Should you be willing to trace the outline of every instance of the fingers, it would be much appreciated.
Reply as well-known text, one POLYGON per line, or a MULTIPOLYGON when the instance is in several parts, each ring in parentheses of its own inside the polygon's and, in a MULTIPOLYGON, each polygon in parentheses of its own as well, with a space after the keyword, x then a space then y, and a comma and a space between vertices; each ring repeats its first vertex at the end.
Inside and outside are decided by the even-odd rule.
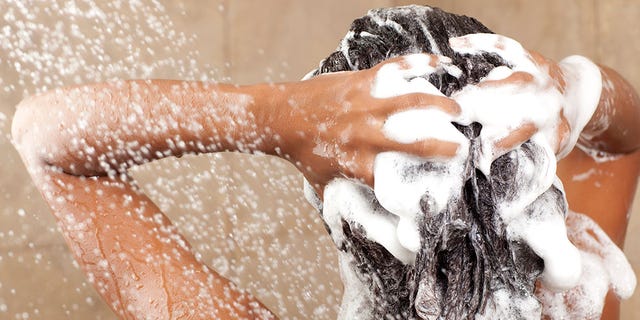
POLYGON ((513 70, 523 71, 531 73, 535 73, 537 69, 535 63, 527 50, 517 41, 502 35, 494 34, 488 34, 480 33, 467 35, 450 39, 449 43, 452 49, 457 52, 463 54, 493 53, 501 57, 506 62, 511 65, 513 70))
POLYGON ((507 136, 497 140, 494 144, 494 152, 497 154, 503 154, 509 151, 514 149, 531 138, 538 130, 536 126, 532 123, 525 123, 520 126, 509 133, 507 136))
POLYGON ((363 133, 352 141, 352 144, 358 146, 358 151, 352 154, 353 157, 340 159, 341 172, 346 176, 357 180, 372 187, 373 187, 374 177, 373 173, 375 157, 382 152, 399 152, 429 160, 444 161, 448 160, 456 156, 461 146, 458 143, 431 138, 424 139, 410 143, 402 143, 388 138, 380 131, 375 130, 365 133, 363 133), (365 140, 368 148, 362 148, 365 140))
POLYGON ((392 141, 389 142, 389 147, 423 158, 431 159, 444 160, 450 159, 456 156, 460 147, 458 143, 448 141, 444 141, 436 139, 426 139, 414 143, 406 144, 402 144, 392 141))
POLYGON ((409 93, 421 92, 436 95, 443 95, 440 91, 427 81, 427 77, 434 73, 447 73, 458 78, 461 75, 462 71, 452 64, 451 58, 426 54, 412 54, 391 59, 375 68, 376 76, 371 91, 372 96, 378 98, 386 98, 409 93))
MULTIPOLYGON (((437 139, 428 139, 413 143, 408 144, 404 144, 387 139, 384 139, 377 147, 378 151, 392 151, 405 153, 411 155, 425 159, 443 161, 450 159, 456 156, 460 145, 456 143, 436 140, 437 139)), ((371 152, 361 156, 358 165, 350 168, 345 171, 346 175, 359 181, 373 188, 374 186, 374 161, 379 152, 371 152)))
POLYGON ((517 71, 512 73, 506 77, 500 78, 497 76, 492 77, 488 77, 484 80, 479 83, 477 87, 483 88, 494 87, 498 87, 508 85, 514 85, 523 87, 536 81, 533 75, 529 73, 521 71, 517 71))
MULTIPOLYGON (((430 73, 430 72, 434 71, 436 66, 441 59, 440 57, 428 54, 411 54, 403 56, 395 57, 387 60, 379 65, 378 72, 385 68, 390 69, 396 69, 407 78, 414 77, 430 73)), ((443 57, 441 58, 445 58, 445 63, 447 58, 443 57)))
MULTIPOLYGON (((453 50, 459 53, 466 54, 491 53, 500 56, 510 67, 516 73, 521 72, 528 73, 534 76, 531 78, 545 79, 549 77, 554 80, 556 86, 562 93, 566 85, 563 74, 557 64, 534 51, 527 50, 518 42, 505 36, 494 34, 472 34, 464 36, 450 39, 449 42, 453 50), (541 73, 544 77, 540 78, 541 73)), ((491 71, 487 78, 507 78, 505 67, 498 67, 491 71)), ((522 73, 508 80, 523 83, 518 77, 523 77, 522 73)))
POLYGON ((571 128, 568 121, 564 115, 564 113, 561 109, 560 116, 560 120, 558 124, 557 131, 557 144, 555 150, 556 155, 560 155, 570 152, 566 149, 570 139, 571 132, 571 128))
POLYGON ((386 119, 393 114, 413 109, 437 109, 453 116, 458 116, 461 112, 461 108, 457 102, 445 96, 441 96, 419 93, 410 93, 394 97, 382 99, 378 102, 382 105, 374 109, 379 117, 386 119))
POLYGON ((374 156, 381 152, 401 152, 428 159, 449 159, 455 156, 461 144, 453 141, 447 141, 435 138, 426 138, 407 143, 394 140, 388 137, 383 131, 374 130, 363 135, 357 140, 367 140, 371 146, 370 154, 374 156))
POLYGON ((461 74, 461 70, 452 64, 452 60, 448 57, 422 53, 415 53, 389 59, 379 65, 378 72, 382 71, 382 69, 396 69, 406 79, 428 75, 439 69, 442 69, 457 77, 461 74))

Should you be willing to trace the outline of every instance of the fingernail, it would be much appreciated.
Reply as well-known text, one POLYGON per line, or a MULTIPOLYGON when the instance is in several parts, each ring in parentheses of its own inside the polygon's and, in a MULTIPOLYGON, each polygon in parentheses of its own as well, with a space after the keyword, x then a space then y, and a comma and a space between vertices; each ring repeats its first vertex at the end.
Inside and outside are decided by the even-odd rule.
POLYGON ((449 44, 451 47, 460 46, 462 44, 462 40, 458 37, 454 37, 456 38, 450 38, 449 40, 449 44))
POLYGON ((458 37, 450 38, 449 41, 449 45, 453 48, 457 48, 464 47, 468 46, 469 42, 467 38, 463 36, 464 37, 458 37))
POLYGON ((456 66, 455 65, 451 65, 449 66, 445 66, 444 69, 449 74, 455 77, 456 78, 460 78, 460 77, 462 74, 462 70, 456 66))
POLYGON ((446 64, 450 64, 452 63, 452 59, 450 57, 444 56, 438 56, 439 61, 442 63, 446 64))

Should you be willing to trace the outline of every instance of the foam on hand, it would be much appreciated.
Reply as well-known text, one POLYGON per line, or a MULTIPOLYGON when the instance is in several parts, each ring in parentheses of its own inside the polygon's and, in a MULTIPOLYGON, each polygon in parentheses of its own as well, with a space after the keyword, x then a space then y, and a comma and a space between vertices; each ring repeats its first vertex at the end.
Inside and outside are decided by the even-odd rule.
MULTIPOLYGON (((375 196, 383 210, 373 202, 365 187, 359 186, 354 193, 353 183, 345 181, 333 183, 326 187, 324 206, 325 221, 353 221, 360 225, 367 238, 380 244, 403 263, 412 264, 421 245, 419 228, 420 216, 439 213, 453 201, 457 201, 464 184, 465 163, 469 160, 469 141, 452 123, 467 125, 476 122, 482 124, 479 139, 481 146, 474 165, 487 176, 491 176, 491 166, 502 154, 495 150, 494 143, 525 123, 533 123, 538 130, 529 141, 539 151, 534 161, 524 161, 523 151, 516 149, 511 157, 519 157, 517 172, 521 181, 515 193, 496 204, 510 240, 526 243, 544 262, 544 270, 540 277, 548 290, 568 290, 579 284, 584 272, 594 273, 586 268, 594 264, 569 241, 564 220, 566 209, 562 187, 555 174, 558 121, 558 116, 563 110, 573 129, 582 129, 593 112, 598 97, 590 90, 600 79, 593 70, 594 65, 583 58, 574 57, 565 61, 565 69, 572 71, 567 97, 557 90, 549 89, 546 83, 537 83, 529 87, 513 86, 483 86, 483 82, 505 79, 517 71, 535 72, 534 76, 542 78, 541 71, 533 68, 528 61, 519 60, 514 68, 499 67, 490 72, 480 83, 466 86, 451 96, 461 105, 462 114, 453 116, 435 108, 414 109, 401 112, 389 117, 383 128, 386 137, 402 143, 411 143, 426 139, 436 139, 459 144, 458 153, 451 159, 422 159, 411 155, 395 152, 385 152, 377 155, 374 168, 375 196), (577 76, 578 70, 586 69, 581 78, 577 76), (548 191, 553 187, 561 192, 555 193, 548 191)), ((381 69, 372 92, 372 96, 382 98, 415 92, 442 95, 426 78, 432 72, 449 72, 441 68, 425 67, 419 68, 411 62, 408 69, 390 63, 381 69)), ((563 156, 576 143, 578 133, 574 130, 568 144, 559 152, 563 156)), ((429 61, 415 54, 412 60, 426 65, 429 61)), ((504 313, 498 300, 494 316, 504 313)), ((505 47, 517 51, 520 47, 511 44, 505 47)), ((515 60, 518 54, 506 54, 515 60)))
POLYGON ((403 94, 414 93, 424 93, 438 95, 443 95, 440 91, 428 82, 423 76, 437 72, 446 72, 456 74, 462 72, 455 66, 451 65, 451 59, 443 56, 438 57, 440 62, 436 67, 432 66, 432 58, 427 54, 410 54, 403 57, 403 63, 390 63, 383 66, 378 72, 374 83, 371 90, 372 96, 379 98, 387 98, 403 94))
MULTIPOLYGON (((414 109, 392 115, 386 120, 383 130, 386 136, 401 143, 411 143, 427 139, 435 139, 458 143, 458 165, 441 163, 439 171, 432 167, 423 169, 424 161, 418 157, 396 152, 383 152, 376 157, 374 170, 376 198, 385 209, 400 217, 396 233, 404 247, 414 253, 419 249, 420 241, 415 214, 422 211, 421 207, 427 205, 433 208, 433 212, 438 212, 446 206, 452 192, 459 190, 462 184, 462 162, 466 157, 469 142, 462 133, 452 126, 453 116, 435 108, 414 109), (415 172, 410 176, 406 176, 408 171, 415 172), (429 198, 424 197, 428 192, 429 198)), ((461 71, 456 67, 450 65, 450 58, 438 57, 442 63, 435 67, 425 68, 431 61, 428 55, 414 54, 406 57, 404 66, 397 64, 388 64, 382 67, 377 75, 371 93, 373 97, 383 98, 412 93, 422 93, 444 96, 437 88, 427 81, 426 76, 435 72, 448 73, 458 77, 461 71)))

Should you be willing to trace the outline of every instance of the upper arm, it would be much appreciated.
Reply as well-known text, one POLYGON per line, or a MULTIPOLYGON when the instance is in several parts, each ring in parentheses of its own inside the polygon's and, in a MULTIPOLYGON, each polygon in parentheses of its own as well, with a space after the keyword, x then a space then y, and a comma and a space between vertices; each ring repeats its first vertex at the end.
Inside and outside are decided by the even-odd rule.
POLYGON ((559 162, 557 173, 562 180, 570 207, 574 211, 586 214, 596 221, 618 246, 622 246, 628 221, 628 214, 634 197, 640 169, 640 152, 636 151, 640 148, 640 99, 637 93, 627 81, 615 71, 605 66, 599 66, 602 77, 602 88, 599 101, 594 113, 580 134, 579 144, 583 148, 574 148, 568 156, 559 162), (604 152, 605 158, 597 159, 593 156, 600 152, 604 152))
MULTIPOLYGON (((237 149, 236 143, 246 141, 249 134, 260 135, 260 124, 253 127, 236 125, 248 121, 248 114, 258 115, 262 110, 253 98, 255 88, 196 82, 165 80, 130 80, 58 89, 26 99, 18 106, 13 122, 12 133, 15 143, 22 155, 30 154, 47 163, 59 167, 65 172, 77 175, 104 175, 123 172, 134 165, 169 156, 179 156, 186 153, 203 153, 237 149)), ((256 148, 263 147, 265 153, 269 147, 256 144, 256 148)))
POLYGON ((617 72, 605 66, 600 66, 602 77, 602 88, 601 95, 597 109, 581 134, 580 142, 583 146, 600 151, 616 154, 632 152, 640 148, 640 98, 632 86, 617 72))
POLYGON ((640 146, 640 100, 636 92, 626 80, 616 72, 608 67, 600 66, 602 78, 602 88, 597 108, 580 135, 579 143, 583 148, 574 148, 569 155, 559 162, 557 173, 562 180, 571 210, 586 214, 596 221, 617 245, 622 247, 629 218, 628 214, 634 197, 640 169, 640 152, 636 152, 640 146), (595 159, 593 155, 603 151, 607 158, 595 159), (582 149, 594 152, 587 153, 582 149))

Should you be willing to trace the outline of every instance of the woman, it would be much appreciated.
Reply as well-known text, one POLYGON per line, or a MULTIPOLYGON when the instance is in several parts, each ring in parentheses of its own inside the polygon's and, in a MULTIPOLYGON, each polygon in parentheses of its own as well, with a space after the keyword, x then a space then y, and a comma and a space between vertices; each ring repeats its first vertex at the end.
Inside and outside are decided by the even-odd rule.
MULTIPOLYGON (((408 77, 423 76, 424 68, 412 66, 405 58, 395 58, 366 70, 322 75, 302 82, 243 86, 162 80, 115 82, 55 90, 23 101, 16 112, 12 132, 15 143, 36 185, 50 206, 76 259, 99 292, 117 314, 124 318, 207 318, 226 319, 275 317, 261 303, 197 260, 184 239, 155 205, 135 185, 126 173, 130 167, 168 156, 225 151, 258 152, 283 157, 296 165, 320 196, 328 182, 335 177, 345 176, 373 186, 373 160, 381 151, 400 151, 424 157, 451 157, 457 149, 456 144, 432 139, 408 144, 397 142, 385 136, 381 129, 389 115, 410 108, 437 108, 449 114, 457 113, 460 106, 453 100, 439 95, 413 94, 381 99, 372 97, 370 93, 380 69, 393 64, 408 77), (319 144, 332 145, 330 152, 316 152, 319 144)), ((597 108, 582 134, 591 149, 622 156, 600 163, 577 148, 559 163, 559 174, 563 179, 570 206, 596 220, 613 240, 621 247, 627 222, 627 212, 632 199, 639 168, 637 154, 630 154, 639 147, 639 100, 632 88, 614 71, 601 66, 604 85, 597 108), (572 178, 591 169, 596 173, 583 179, 572 178), (597 192, 593 190, 608 190, 612 193, 597 192)), ((539 65, 560 88, 564 87, 562 69, 553 62, 534 54, 539 65)), ((506 139, 503 148, 508 150, 522 143, 536 129, 520 128, 506 139)), ((604 319, 617 318, 617 303, 609 298, 604 319)), ((443 63, 437 56, 425 55, 432 68, 443 63)), ((523 78, 513 77, 497 85, 522 84, 523 78)))

